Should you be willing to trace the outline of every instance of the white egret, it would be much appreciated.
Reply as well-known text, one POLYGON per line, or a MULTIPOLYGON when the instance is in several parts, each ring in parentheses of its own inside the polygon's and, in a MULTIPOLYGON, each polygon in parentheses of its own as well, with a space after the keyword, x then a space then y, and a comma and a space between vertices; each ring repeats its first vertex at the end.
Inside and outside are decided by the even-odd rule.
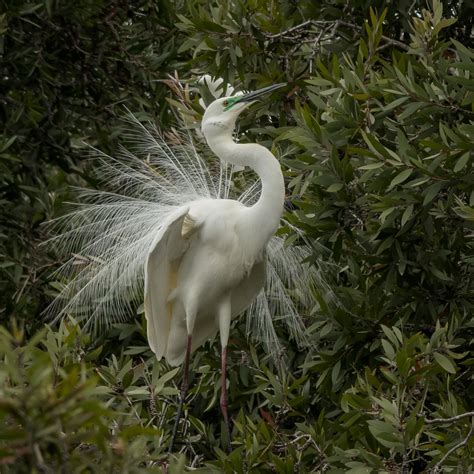
MULTIPOLYGON (((171 364, 178 364, 185 360, 183 384, 180 403, 181 407, 187 392, 189 360, 192 351, 219 331, 221 344, 222 374, 220 405, 227 428, 230 434, 227 405, 226 370, 227 346, 231 319, 247 308, 263 287, 265 274, 264 263, 264 251, 268 242, 278 228, 283 209, 285 194, 283 175, 277 160, 270 151, 258 144, 236 144, 232 136, 238 116, 246 107, 263 94, 284 86, 279 84, 248 94, 215 100, 205 111, 201 128, 209 147, 221 160, 234 165, 251 167, 258 175, 263 186, 258 202, 249 207, 237 201, 228 199, 205 199, 194 201, 180 208, 163 227, 151 247, 145 269, 145 313, 148 324, 148 337, 151 348, 159 359, 164 355, 171 364)), ((177 419, 181 418, 179 409, 177 419)))
POLYGON ((109 324, 131 313, 131 303, 144 301, 149 346, 159 359, 164 358, 172 365, 185 364, 179 408, 171 443, 172 449, 188 386, 189 359, 192 352, 219 332, 221 347, 222 367, 220 404, 230 439, 226 381, 226 358, 231 320, 253 304, 249 312, 250 322, 272 350, 277 350, 278 344, 271 317, 276 314, 287 323, 293 336, 300 340, 305 329, 289 291, 298 291, 300 300, 307 305, 312 304, 311 281, 328 291, 316 268, 301 263, 312 251, 304 246, 286 247, 281 237, 274 236, 282 216, 285 193, 284 182, 279 163, 272 153, 262 145, 234 142, 233 133, 238 115, 260 97, 283 86, 278 84, 250 93, 216 99, 205 111, 201 128, 209 147, 220 158, 221 166, 215 174, 196 152, 192 143, 184 144, 182 137, 170 136, 169 141, 179 142, 173 146, 132 117, 135 127, 126 137, 134 150, 122 149, 118 159, 96 152, 102 164, 99 170, 100 177, 115 191, 84 191, 85 197, 92 201, 59 220, 68 230, 51 240, 66 252, 77 251, 61 270, 72 270, 75 275, 51 306, 50 312, 57 317, 70 313, 84 317, 86 324, 109 324), (237 199, 230 199, 231 183, 226 164, 251 167, 260 179, 237 199))

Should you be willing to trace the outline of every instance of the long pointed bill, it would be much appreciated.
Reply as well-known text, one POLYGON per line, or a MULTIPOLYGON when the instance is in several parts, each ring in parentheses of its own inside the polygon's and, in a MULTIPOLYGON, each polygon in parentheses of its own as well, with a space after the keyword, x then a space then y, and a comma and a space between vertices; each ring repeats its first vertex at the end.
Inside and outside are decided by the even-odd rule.
POLYGON ((261 97, 271 92, 287 85, 286 83, 280 83, 276 84, 242 95, 230 97, 227 99, 228 103, 224 110, 230 110, 235 104, 240 103, 247 103, 252 102, 257 100, 261 97))
POLYGON ((256 100, 257 100, 262 96, 273 91, 283 87, 287 85, 287 83, 278 83, 280 84, 276 84, 265 87, 256 91, 251 92, 240 96, 238 102, 250 102, 256 100))

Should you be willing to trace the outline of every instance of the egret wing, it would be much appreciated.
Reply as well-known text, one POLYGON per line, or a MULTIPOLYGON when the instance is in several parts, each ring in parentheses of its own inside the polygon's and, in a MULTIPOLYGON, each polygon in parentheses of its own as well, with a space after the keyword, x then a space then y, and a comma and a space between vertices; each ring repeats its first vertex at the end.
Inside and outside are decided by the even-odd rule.
MULTIPOLYGON (((263 288, 265 281, 265 260, 255 264, 246 278, 241 281, 237 287, 233 289, 231 298, 232 318, 236 317, 247 309, 252 303, 257 295, 263 288)), ((179 365, 184 359, 186 348, 186 329, 184 325, 180 325, 180 321, 174 321, 174 327, 171 332, 174 335, 170 337, 170 350, 164 352, 168 362, 172 365, 179 365)), ((201 313, 199 317, 200 324, 197 324, 194 329, 193 336, 192 351, 194 351, 208 340, 214 337, 218 330, 218 325, 214 314, 209 314, 201 313)))
POLYGON ((182 207, 170 217, 168 221, 163 226, 152 245, 145 263, 145 299, 144 303, 148 338, 150 347, 159 360, 166 353, 168 338, 171 326, 172 312, 172 305, 168 300, 170 294, 176 286, 177 274, 180 259, 189 245, 189 240, 183 237, 183 229, 190 233, 188 213, 189 207, 182 207))
POLYGON ((252 303, 263 288, 265 283, 266 267, 265 258, 262 261, 255 264, 246 278, 241 281, 237 287, 233 290, 231 300, 232 314, 232 318, 238 315, 248 308, 252 303))

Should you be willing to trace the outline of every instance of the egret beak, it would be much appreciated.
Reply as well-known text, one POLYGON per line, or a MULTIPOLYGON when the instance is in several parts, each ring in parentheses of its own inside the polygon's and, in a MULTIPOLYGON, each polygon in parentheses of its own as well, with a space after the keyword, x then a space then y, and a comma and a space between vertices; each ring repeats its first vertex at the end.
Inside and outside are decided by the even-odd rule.
POLYGON ((224 109, 226 111, 231 109, 235 104, 240 103, 249 103, 258 100, 262 96, 275 90, 287 85, 287 83, 280 83, 276 84, 242 95, 227 98, 228 104, 224 109))
POLYGON ((257 100, 262 96, 273 91, 283 87, 287 85, 287 83, 278 83, 280 84, 276 84, 265 87, 256 91, 251 92, 240 96, 238 102, 249 102, 257 100))

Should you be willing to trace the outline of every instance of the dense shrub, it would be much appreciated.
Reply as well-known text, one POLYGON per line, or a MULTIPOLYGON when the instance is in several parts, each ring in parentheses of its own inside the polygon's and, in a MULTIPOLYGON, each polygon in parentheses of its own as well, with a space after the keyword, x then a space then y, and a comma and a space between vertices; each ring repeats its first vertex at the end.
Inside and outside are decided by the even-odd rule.
POLYGON ((472 167, 474 128, 474 53, 470 2, 384 2, 245 2, 122 2, 5 2, 2 78, 8 94, 2 99, 3 145, 0 153, 2 206, 2 316, 10 330, 0 334, 0 465, 8 472, 75 470, 81 472, 160 470, 164 461, 176 410, 178 371, 155 361, 147 346, 140 316, 96 340, 70 321, 34 334, 44 324, 39 314, 58 283, 44 279, 57 264, 38 243, 46 232, 38 226, 45 218, 65 212, 69 183, 96 184, 83 159, 82 139, 109 151, 114 148, 121 131, 116 119, 122 102, 144 120, 151 117, 163 126, 194 126, 202 113, 193 84, 196 76, 206 72, 248 89, 286 80, 290 86, 283 102, 261 103, 241 120, 242 139, 270 145, 283 164, 294 209, 287 217, 301 229, 336 270, 333 285, 339 304, 329 305, 316 293, 321 310, 307 316, 310 349, 300 352, 281 329, 286 348, 284 371, 255 343, 246 341, 244 324, 237 322, 232 331, 229 366, 229 401, 234 424, 234 452, 228 456, 219 415, 219 346, 211 343, 196 353, 192 364, 193 380, 178 446, 184 454, 169 471, 181 472, 185 465, 207 472, 469 472, 474 469, 472 356, 474 176, 472 167), (182 88, 177 81, 154 82, 174 70, 191 84, 182 88))
POLYGON ((149 119, 168 125, 170 115, 167 107, 155 105, 165 103, 166 86, 157 81, 173 70, 180 61, 177 51, 179 36, 174 25, 174 8, 169 2, 135 2, 83 0, 76 2, 2 0, 1 31, 0 119, 2 123, 0 139, 0 195, 2 210, 0 217, 0 252, 3 257, 0 279, 4 291, 0 292, 0 305, 5 321, 12 315, 26 320, 29 325, 41 322, 40 312, 48 300, 45 290, 45 279, 57 263, 48 258, 38 243, 46 237, 40 223, 64 211, 64 200, 72 198, 67 186, 87 183, 94 186, 92 174, 87 172, 85 142, 106 149, 112 149, 120 132, 119 116, 123 115, 124 105, 135 111, 146 108, 149 119))

